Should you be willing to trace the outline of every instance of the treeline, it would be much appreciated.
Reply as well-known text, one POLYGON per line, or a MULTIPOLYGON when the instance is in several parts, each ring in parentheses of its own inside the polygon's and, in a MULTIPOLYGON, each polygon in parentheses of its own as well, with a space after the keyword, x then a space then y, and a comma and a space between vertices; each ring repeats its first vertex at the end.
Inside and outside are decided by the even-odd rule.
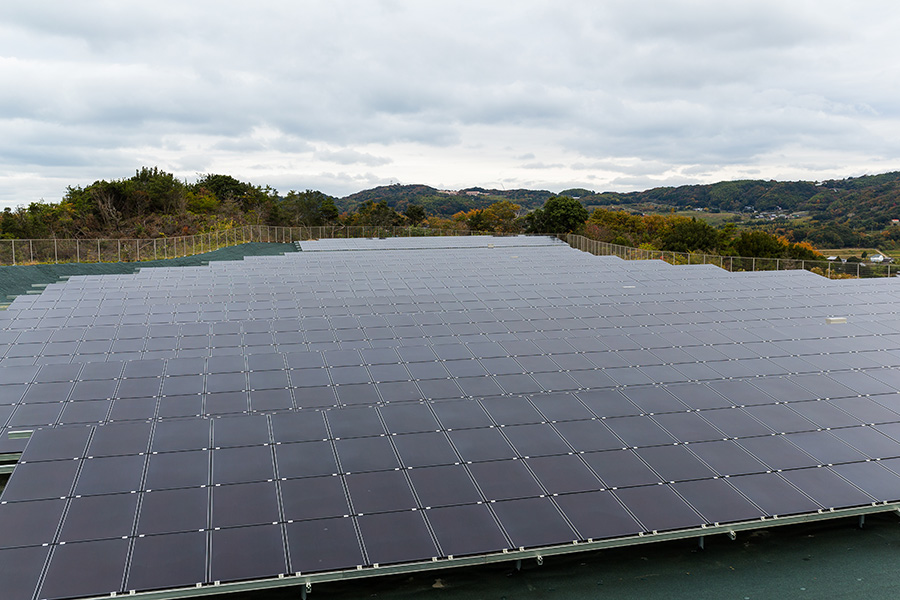
POLYGON ((314 190, 292 191, 282 195, 274 188, 240 181, 228 175, 207 174, 190 184, 161 169, 143 167, 132 177, 109 181, 100 180, 86 186, 70 186, 60 202, 37 202, 0 212, 0 237, 21 239, 60 238, 145 238, 195 234, 249 224, 284 226, 306 226, 341 225, 386 226, 419 225, 442 229, 455 228, 512 233, 525 230, 525 223, 520 219, 528 209, 540 207, 552 194, 548 192, 525 190, 500 191, 477 188, 452 194, 440 192, 427 186, 384 186, 339 199, 314 190), (508 198, 522 198, 521 205, 508 198))
POLYGON ((674 215, 636 215, 623 211, 595 209, 590 215, 582 231, 586 237, 610 243, 647 249, 680 252, 698 252, 716 255, 773 258, 787 258, 803 260, 821 260, 825 258, 806 242, 795 243, 785 238, 762 231, 738 230, 732 222, 718 229, 702 220, 674 215))
POLYGON ((133 237, 142 238, 184 235, 229 228, 236 225, 266 223, 273 218, 281 219, 279 198, 274 189, 245 183, 226 175, 206 175, 191 185, 160 169, 145 167, 137 171, 133 177, 111 181, 99 180, 87 186, 69 186, 60 203, 37 202, 11 210, 7 207, 0 217, 0 236, 7 238, 58 238, 133 237))

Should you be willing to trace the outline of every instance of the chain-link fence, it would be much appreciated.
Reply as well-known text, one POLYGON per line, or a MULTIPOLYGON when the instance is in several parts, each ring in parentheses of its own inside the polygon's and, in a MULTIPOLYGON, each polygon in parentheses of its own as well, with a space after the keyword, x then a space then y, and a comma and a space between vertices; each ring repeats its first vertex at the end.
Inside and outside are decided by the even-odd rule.
POLYGON ((188 236, 151 238, 147 239, 0 239, 0 265, 10 265, 60 263, 133 262, 183 257, 208 252, 224 247, 251 242, 285 243, 324 238, 359 238, 481 235, 485 233, 465 230, 443 230, 420 227, 336 226, 310 227, 280 227, 260 225, 256 226, 249 225, 230 229, 188 236))
POLYGON ((891 277, 900 273, 900 266, 895 266, 889 262, 875 263, 802 260, 796 259, 726 256, 696 253, 687 253, 644 249, 607 243, 568 233, 564 240, 572 247, 595 255, 614 255, 626 260, 662 260, 674 265, 711 264, 731 272, 792 270, 803 269, 833 279, 852 278, 891 277))

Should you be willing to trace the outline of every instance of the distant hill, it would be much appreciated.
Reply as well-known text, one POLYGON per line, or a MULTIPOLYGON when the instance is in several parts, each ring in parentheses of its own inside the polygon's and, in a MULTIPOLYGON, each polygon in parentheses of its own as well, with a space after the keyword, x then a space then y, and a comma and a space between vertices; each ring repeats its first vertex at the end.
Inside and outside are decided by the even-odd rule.
MULTIPOLYGON (((311 190, 280 195, 272 186, 243 182, 224 174, 206 174, 191 184, 155 167, 141 167, 132 177, 68 187, 60 203, 37 202, 0 212, 0 239, 169 237, 223 229, 242 224, 292 226, 325 223, 357 224, 381 218, 402 222, 408 205, 420 205, 428 215, 444 217, 487 207, 504 199, 522 206, 522 214, 542 206, 555 193, 549 190, 469 188, 456 191, 442 190, 426 185, 393 185, 371 188, 339 199, 311 190), (359 212, 366 202, 385 203, 391 210, 367 210, 359 212)), ((595 192, 581 188, 565 189, 557 194, 575 197, 587 208, 628 209, 632 212, 665 213, 674 210, 702 209, 712 212, 745 213, 722 217, 744 228, 764 230, 795 242, 807 241, 821 248, 873 247, 889 249, 900 248, 900 171, 815 182, 809 181, 739 180, 700 185, 655 188, 639 192, 595 192), (778 213, 778 218, 760 218, 769 212, 778 213)))
POLYGON ((900 246, 900 227, 893 221, 900 218, 900 171, 883 174, 817 182, 786 182, 758 180, 745 180, 722 182, 714 184, 656 188, 640 192, 621 193, 607 192, 581 197, 580 201, 587 207, 628 208, 645 211, 647 207, 682 209, 698 208, 726 212, 763 212, 780 210, 805 213, 809 218, 807 222, 788 227, 772 225, 769 229, 794 241, 808 241, 820 247, 900 246))
MULTIPOLYGON (((761 223, 753 226, 767 228, 794 241, 808 241, 820 247, 846 247, 885 244, 889 246, 900 245, 900 226, 892 227, 893 219, 900 219, 900 171, 881 174, 818 182, 804 181, 742 180, 720 182, 712 184, 654 188, 639 192, 595 192, 580 188, 565 189, 558 194, 575 197, 590 210, 596 207, 630 209, 634 211, 704 209, 715 212, 742 212, 747 213, 777 211, 802 212, 808 217, 807 221, 788 227, 761 223)), ((353 212, 365 201, 379 202, 383 200, 393 209, 402 213, 411 202, 422 206, 428 214, 447 217, 461 211, 484 208, 499 200, 508 200, 517 203, 526 211, 541 207, 554 193, 550 191, 521 189, 505 190, 470 187, 454 192, 442 191, 426 185, 391 185, 365 190, 334 201, 341 212, 353 212)))
POLYGON ((335 203, 341 212, 353 212, 366 202, 377 202, 385 201, 389 207, 402 213, 409 204, 417 204, 423 207, 428 214, 448 217, 461 211, 485 208, 495 202, 502 200, 508 200, 520 205, 524 209, 529 210, 541 207, 547 199, 555 194, 545 190, 529 190, 525 189, 501 190, 472 187, 457 191, 444 191, 425 185, 406 185, 394 184, 361 191, 343 198, 335 199, 335 203))
POLYGON ((819 182, 786 182, 758 180, 745 180, 722 182, 713 184, 655 188, 646 191, 626 193, 607 192, 581 197, 581 202, 587 206, 604 206, 655 205, 679 209, 700 208, 729 212, 782 210, 808 212, 814 221, 827 222, 842 222, 852 220, 849 224, 858 229, 878 229, 887 226, 893 219, 900 218, 900 171, 883 174, 819 182))

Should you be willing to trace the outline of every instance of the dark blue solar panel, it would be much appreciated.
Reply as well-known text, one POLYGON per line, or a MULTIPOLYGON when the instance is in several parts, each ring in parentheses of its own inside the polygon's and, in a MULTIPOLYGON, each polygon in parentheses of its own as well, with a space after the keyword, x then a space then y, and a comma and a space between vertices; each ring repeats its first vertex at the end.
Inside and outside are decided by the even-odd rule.
POLYGON ((16 299, 0 320, 0 454, 23 454, 0 500, 0 584, 18 597, 71 598, 339 570, 609 538, 900 501, 900 390, 898 336, 883 335, 894 282, 838 284, 792 273, 732 275, 710 267, 683 268, 590 256, 547 238, 323 240, 307 244, 311 252, 193 268, 144 270, 132 276, 74 278, 33 297, 16 299), (853 323, 826 326, 821 308, 846 309, 853 323))

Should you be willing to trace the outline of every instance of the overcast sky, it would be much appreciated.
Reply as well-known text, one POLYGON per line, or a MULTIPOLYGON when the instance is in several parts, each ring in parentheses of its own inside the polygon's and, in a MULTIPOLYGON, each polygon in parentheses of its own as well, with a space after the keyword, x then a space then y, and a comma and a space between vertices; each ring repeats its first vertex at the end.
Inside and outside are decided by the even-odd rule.
POLYGON ((152 1, 0 1, 0 207, 61 200, 67 186, 128 177, 142 166, 157 166, 191 182, 203 173, 222 173, 284 192, 312 188, 338 196, 389 183, 419 183, 450 189, 472 186, 561 190, 571 187, 624 191, 743 178, 816 180, 900 170, 900 13, 890 1, 784 0, 451 1, 152 1))

